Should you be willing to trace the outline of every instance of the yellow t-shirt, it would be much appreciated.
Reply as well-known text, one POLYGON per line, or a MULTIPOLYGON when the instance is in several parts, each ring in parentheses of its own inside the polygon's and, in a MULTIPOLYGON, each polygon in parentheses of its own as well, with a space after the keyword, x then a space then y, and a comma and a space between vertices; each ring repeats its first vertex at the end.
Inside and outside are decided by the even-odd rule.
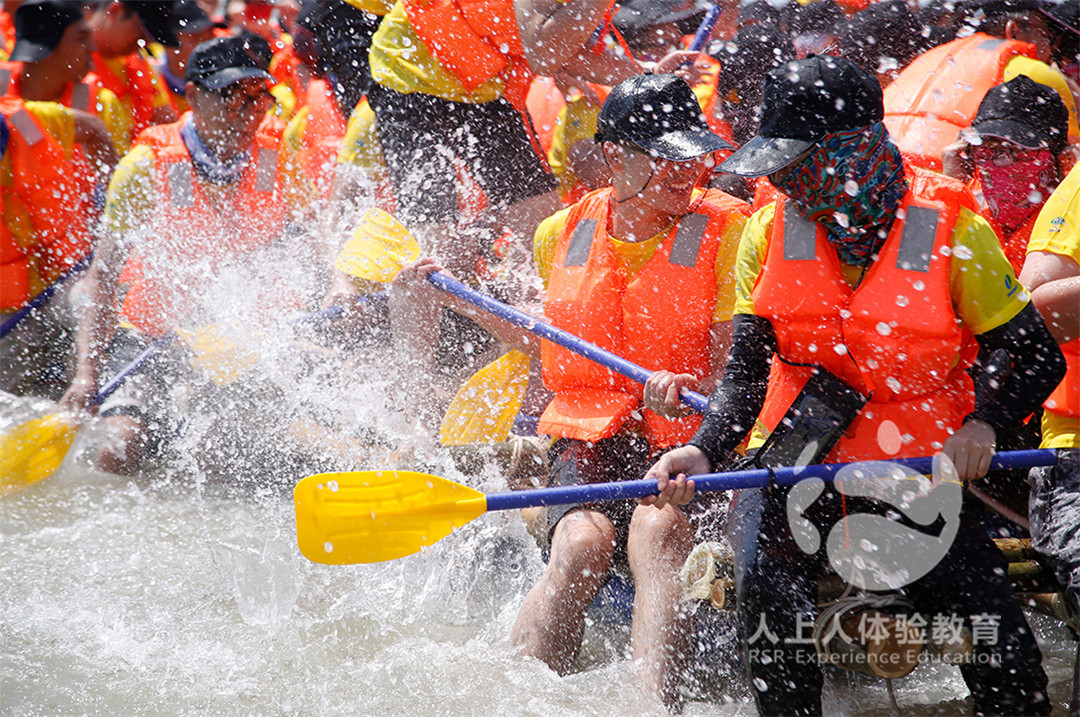
POLYGON ((1024 75, 1037 82, 1055 90, 1064 102, 1069 114, 1068 133, 1071 142, 1080 141, 1080 128, 1078 124, 1077 110, 1072 92, 1063 75, 1045 63, 1025 56, 1016 56, 1009 61, 1004 69, 1002 83, 1007 82, 1020 75, 1024 75))
POLYGON ((431 95, 450 101, 468 103, 484 103, 500 98, 503 92, 503 83, 500 77, 492 78, 469 93, 458 79, 435 58, 418 36, 410 24, 401 0, 397 0, 390 11, 383 19, 373 37, 369 55, 372 78, 381 85, 402 94, 421 93, 431 95))
MULTIPOLYGON (((953 230, 951 246, 953 259, 950 264, 950 291, 953 308, 957 316, 975 334, 983 333, 1002 325, 1015 316, 1029 301, 1002 250, 996 234, 983 218, 962 207, 953 230)), ((766 257, 776 204, 770 204, 758 210, 748 219, 739 247, 735 265, 736 295, 735 313, 755 315, 751 294, 766 257)), ((861 267, 841 264, 841 271, 849 286, 855 286, 862 271, 861 267)), ((763 426, 756 424, 746 446, 753 448, 762 445, 766 436, 763 426)))
MULTIPOLYGON (((1070 172, 1040 211, 1033 229, 1027 251, 1041 251, 1066 256, 1080 264, 1080 163, 1070 172)), ((1080 418, 1068 416, 1048 410, 1044 410, 1042 422, 1042 448, 1080 448, 1080 418)))
POLYGON ((548 154, 549 165, 558 182, 558 190, 561 198, 565 200, 571 191, 580 181, 569 165, 568 158, 571 147, 579 141, 593 142, 600 108, 581 96, 567 102, 564 108, 560 111, 552 137, 551 149, 548 154))
MULTIPOLYGON (((115 142, 119 138, 127 138, 119 153, 125 153, 135 139, 132 135, 134 127, 134 99, 130 93, 126 97, 117 99, 118 106, 122 111, 116 112, 109 126, 115 142)), ((151 80, 155 89, 153 103, 154 109, 165 106, 171 106, 171 96, 166 84, 154 68, 145 50, 140 50, 152 74, 151 80)), ((104 60, 105 65, 115 76, 126 80, 125 57, 117 57, 104 60)))
MULTIPOLYGON (((75 133, 75 120, 73 112, 69 108, 54 102, 26 101, 23 106, 37 120, 41 128, 61 144, 68 159, 72 157, 75 133)), ((33 247, 36 243, 31 217, 25 206, 12 194, 5 191, 2 206, 2 221, 16 245, 25 248, 33 247)), ((7 150, 0 159, 0 186, 7 190, 13 186, 11 153, 7 150)), ((45 282, 37 272, 33 262, 30 262, 29 293, 33 297, 45 289, 45 282)), ((9 131, 14 131, 9 122, 9 131)))
MULTIPOLYGON (((714 275, 716 282, 716 299, 712 318, 714 324, 732 321, 735 295, 733 269, 735 256, 746 220, 740 216, 732 219, 721 238, 714 264, 714 275)), ((539 274, 546 286, 551 274, 557 242, 567 223, 570 208, 564 208, 540 223, 534 235, 533 253, 539 274)), ((669 232, 674 230, 674 226, 670 230, 641 242, 627 242, 611 239, 611 245, 616 259, 625 276, 631 279, 636 276, 658 249, 669 232)))
MULTIPOLYGON (((1011 319, 1028 303, 1028 299, 1003 252, 995 233, 986 220, 962 207, 952 233, 952 260, 950 266, 950 290, 953 308, 958 318, 976 335, 1001 326, 1011 319)), ((736 278, 736 314, 755 314, 751 294, 767 252, 775 205, 770 204, 755 212, 747 222, 739 247, 735 266, 736 278)), ((842 272, 849 285, 854 286, 862 272, 860 267, 841 264, 842 272)))
MULTIPOLYGON (((146 226, 156 206, 158 200, 154 177, 154 156, 148 147, 139 144, 126 154, 117 165, 109 185, 105 210, 102 217, 103 228, 117 236, 126 237, 146 226)), ((315 199, 313 186, 299 168, 281 157, 278 163, 285 167, 282 191, 293 219, 299 221, 315 199)), ((224 202, 231 196, 232 186, 217 187, 209 183, 201 183, 200 188, 209 195, 211 201, 224 202)))

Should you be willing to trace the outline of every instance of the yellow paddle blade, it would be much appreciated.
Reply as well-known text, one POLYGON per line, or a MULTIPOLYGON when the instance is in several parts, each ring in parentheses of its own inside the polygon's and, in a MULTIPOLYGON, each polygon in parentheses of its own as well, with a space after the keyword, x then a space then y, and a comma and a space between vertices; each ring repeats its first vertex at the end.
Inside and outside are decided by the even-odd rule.
POLYGON ((370 281, 385 283, 390 282, 404 265, 419 260, 421 253, 419 244, 403 225, 386 212, 372 207, 363 215, 353 235, 336 260, 334 267, 352 276, 370 281))
POLYGON ((0 434, 0 497, 43 480, 55 471, 68 453, 77 431, 77 426, 71 418, 62 414, 50 414, 21 424, 0 434))
POLYGON ((437 476, 408 471, 362 471, 356 472, 316 474, 302 479, 294 489, 298 544, 302 554, 311 561, 326 564, 348 564, 386 561, 413 554, 441 539, 486 511, 486 496, 480 492, 437 476))
POLYGON ((512 350, 481 369, 464 383, 451 401, 441 425, 439 437, 443 446, 451 446, 484 443, 497 443, 507 440, 515 418, 520 408, 528 385, 530 364, 528 356, 519 350, 512 350))
POLYGON ((249 349, 241 347, 225 335, 216 326, 208 326, 195 329, 176 328, 176 333, 194 352, 193 364, 205 371, 214 383, 223 386, 231 385, 246 374, 258 361, 257 353, 249 349))

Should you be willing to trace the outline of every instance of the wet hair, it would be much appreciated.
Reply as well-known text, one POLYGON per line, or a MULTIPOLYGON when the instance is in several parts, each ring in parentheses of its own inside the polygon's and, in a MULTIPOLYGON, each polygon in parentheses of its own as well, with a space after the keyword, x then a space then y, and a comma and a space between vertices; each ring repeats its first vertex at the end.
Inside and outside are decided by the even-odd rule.
POLYGON ((710 49, 711 54, 721 63, 721 69, 718 84, 718 93, 723 102, 725 119, 731 124, 734 138, 740 146, 753 137, 757 129, 766 73, 776 67, 794 60, 796 55, 791 39, 774 24, 753 24, 742 29, 728 42, 714 44, 710 49))
POLYGON ((919 9, 918 18, 922 26, 922 33, 926 39, 928 49, 954 40, 962 20, 961 4, 960 0, 933 0, 919 9))
POLYGON ((907 6, 904 0, 887 0, 868 7, 858 12, 839 28, 839 55, 851 60, 867 72, 876 73, 884 61, 895 60, 897 67, 902 68, 918 55, 927 49, 927 42, 918 19, 907 6))

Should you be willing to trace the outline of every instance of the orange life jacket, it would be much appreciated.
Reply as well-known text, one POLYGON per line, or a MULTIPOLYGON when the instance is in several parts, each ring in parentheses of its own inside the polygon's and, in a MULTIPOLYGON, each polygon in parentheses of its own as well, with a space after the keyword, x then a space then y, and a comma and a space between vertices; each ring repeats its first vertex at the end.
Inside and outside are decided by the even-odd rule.
POLYGON ((1063 379, 1043 404, 1045 408, 1059 414, 1080 418, 1080 339, 1076 339, 1061 346, 1062 351, 1066 359, 1067 371, 1063 379))
POLYGON ((124 69, 125 79, 113 74, 103 57, 98 52, 93 54, 94 73, 102 85, 122 101, 130 99, 132 118, 132 126, 131 137, 137 137, 145 129, 153 124, 153 118, 157 93, 154 82, 154 70, 140 52, 136 51, 124 58, 124 69))
POLYGON ((893 140, 900 149, 908 163, 919 167, 940 171, 942 150, 956 140, 959 131, 970 126, 987 91, 1002 81, 1005 67, 1012 58, 1019 55, 1036 58, 1035 45, 1014 40, 1004 40, 980 33, 947 43, 922 54, 906 67, 884 91, 885 123, 893 140))
POLYGON ((11 130, 7 151, 11 164, 12 186, 2 188, 0 205, 5 215, 3 235, 0 239, 0 311, 18 310, 31 298, 84 258, 91 249, 89 227, 91 187, 84 174, 73 170, 72 162, 61 143, 46 131, 34 116, 26 110, 21 99, 9 94, 0 98, 0 111, 6 119, 11 130), (24 246, 7 230, 6 221, 20 206, 29 215, 32 231, 32 243, 24 246))
POLYGON ((251 149, 251 161, 223 209, 219 211, 207 196, 180 133, 181 127, 191 119, 187 115, 178 122, 151 127, 138 138, 136 144, 149 147, 154 157, 154 178, 158 197, 143 244, 124 270, 133 283, 120 306, 123 318, 141 330, 158 337, 172 329, 198 305, 198 287, 207 282, 205 270, 212 272, 229 262, 277 240, 285 226, 287 215, 282 189, 282 164, 279 160, 278 143, 266 134, 258 133, 251 149))
POLYGON ((869 398, 863 410, 826 459, 830 462, 883 459, 934 454, 974 407, 973 383, 965 370, 970 364, 974 342, 953 311, 950 288, 950 250, 952 233, 961 206, 974 206, 961 183, 941 176, 917 171, 878 258, 854 291, 842 277, 839 259, 828 241, 825 228, 801 217, 793 204, 779 198, 765 261, 752 293, 756 313, 771 320, 779 344, 772 366, 767 395, 759 420, 769 432, 775 428, 810 376, 813 366, 821 366, 869 398))
POLYGON ((347 119, 339 109, 331 87, 326 80, 314 79, 308 85, 305 105, 308 109, 307 121, 304 131, 302 145, 299 154, 299 160, 306 173, 320 188, 324 196, 328 196, 332 184, 337 157, 347 129, 347 119))
MULTIPOLYGON (((668 232, 657 252, 629 283, 616 262, 607 228, 612 192, 611 188, 593 191, 571 209, 564 229, 556 244, 544 313, 554 325, 650 370, 668 370, 705 377, 711 373, 710 328, 716 298, 715 261, 721 238, 734 219, 748 215, 746 204, 717 190, 695 191, 695 209, 668 232)), ((591 441, 615 435, 641 405, 642 387, 604 367, 546 341, 541 348, 545 384, 557 394, 540 418, 539 430, 546 434, 591 441)), ((700 417, 668 420, 644 409, 645 431, 655 449, 687 441, 700 423, 700 417)))

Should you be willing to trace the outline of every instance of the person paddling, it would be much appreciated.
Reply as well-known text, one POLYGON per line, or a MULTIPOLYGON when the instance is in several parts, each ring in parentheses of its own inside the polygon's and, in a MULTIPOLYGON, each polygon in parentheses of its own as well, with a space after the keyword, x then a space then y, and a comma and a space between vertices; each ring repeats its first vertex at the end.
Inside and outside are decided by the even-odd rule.
MULTIPOLYGON (((959 481, 986 475, 997 432, 1032 413, 1065 372, 1062 355, 1017 281, 993 233, 959 182, 921 170, 908 170, 883 126, 882 89, 875 78, 843 58, 813 57, 783 65, 767 75, 759 134, 720 165, 721 170, 748 176, 768 176, 784 196, 753 214, 744 231, 737 260, 735 328, 731 358, 699 430, 687 445, 668 452, 648 471, 661 492, 654 505, 682 504, 693 498, 693 476, 720 466, 750 431, 756 462, 766 466, 877 460, 939 453, 959 481), (977 406, 967 367, 972 354, 971 333, 984 349, 1005 351, 1013 366, 996 393, 977 406)), ((974 627, 983 615, 994 615, 996 640, 975 643, 973 659, 960 667, 978 714, 1047 714, 1050 707, 1040 653, 1006 576, 1004 560, 948 481, 927 496, 953 539, 927 534, 904 513, 918 496, 915 482, 881 481, 910 491, 891 502, 852 495, 856 487, 772 487, 738 491, 730 518, 740 629, 758 712, 771 715, 821 714, 822 671, 804 626, 814 623, 818 579, 838 548, 857 551, 845 579, 901 587, 922 615, 974 627), (895 555, 898 538, 934 548, 895 555), (886 559, 898 561, 892 574, 872 569, 886 559)))

